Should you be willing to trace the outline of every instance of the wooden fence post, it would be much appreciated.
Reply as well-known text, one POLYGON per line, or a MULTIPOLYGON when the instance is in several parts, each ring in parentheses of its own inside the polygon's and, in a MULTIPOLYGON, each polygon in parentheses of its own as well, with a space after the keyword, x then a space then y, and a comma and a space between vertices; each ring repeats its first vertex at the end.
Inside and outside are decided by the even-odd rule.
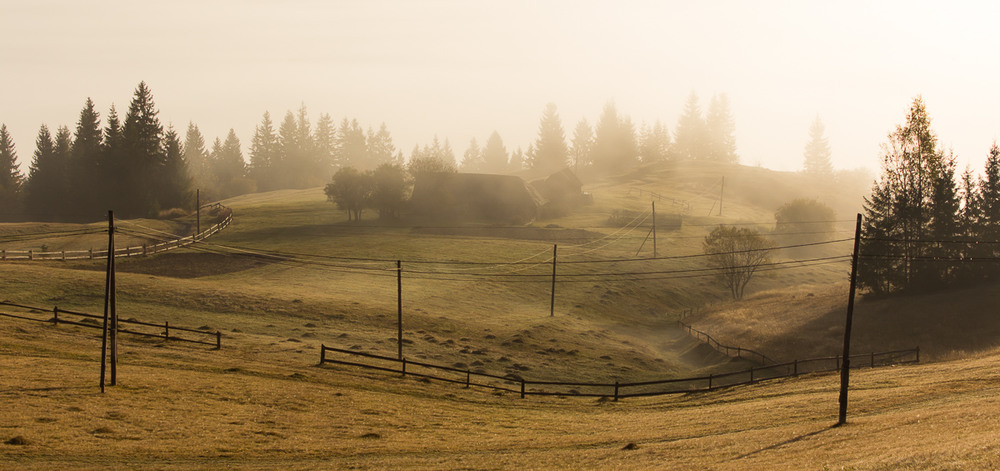
POLYGON ((53 320, 54 325, 58 325, 59 321, 58 316, 58 308, 56 305, 53 310, 54 315, 53 320))
POLYGON ((619 381, 617 380, 615 381, 614 390, 614 401, 618 401, 619 399, 619 381))
POLYGON ((710 374, 708 378, 708 389, 711 390, 712 388, 713 374, 710 374))
POLYGON ((170 339, 169 334, 169 322, 167 321, 165 321, 165 340, 169 340, 170 339))
POLYGON ((325 344, 321 344, 321 353, 320 364, 322 365, 325 361, 325 353, 326 349, 325 344))
POLYGON ((90 260, 93 260, 94 258, 94 253, 93 248, 90 248, 88 251, 89 256, 90 260))
POLYGON ((520 381, 520 398, 523 399, 525 398, 525 382, 523 378, 520 381))
POLYGON ((31 250, 29 250, 29 260, 34 260, 34 254, 33 249, 31 250))
POLYGON ((217 350, 221 350, 221 331, 217 331, 216 334, 216 348, 217 350))
POLYGON ((797 376, 798 374, 798 361, 796 358, 793 363, 793 376, 797 376))
POLYGON ((466 378, 466 384, 465 388, 469 388, 471 383, 471 374, 470 370, 467 370, 466 373, 467 373, 466 378))
POLYGON ((149 255, 148 254, 148 249, 147 244, 144 243, 142 246, 142 252, 143 256, 149 255))
POLYGON ((750 378, 750 383, 751 385, 754 381, 754 368, 751 366, 749 370, 750 378))
POLYGON ((2 255, 0 255, 1 256, 3 261, 6 261, 6 251, 4 248, 0 253, 2 253, 2 255))
POLYGON ((63 250, 61 252, 61 260, 64 261, 66 260, 66 252, 67 251, 63 250))
POLYGON ((403 377, 405 377, 406 373, 406 361, 405 357, 401 359, 401 363, 402 367, 401 372, 403 377))

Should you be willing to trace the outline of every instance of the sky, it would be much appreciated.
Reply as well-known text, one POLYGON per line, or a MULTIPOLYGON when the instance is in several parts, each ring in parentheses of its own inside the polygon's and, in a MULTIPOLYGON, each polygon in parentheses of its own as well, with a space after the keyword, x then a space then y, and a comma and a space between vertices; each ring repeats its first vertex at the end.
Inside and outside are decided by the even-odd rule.
POLYGON ((39 125, 74 127, 87 97, 92 98, 104 119, 112 103, 123 117, 138 82, 150 85, 161 121, 183 133, 192 121, 210 142, 234 129, 246 149, 266 110, 278 124, 286 113, 306 106, 313 124, 326 112, 336 121, 354 117, 366 128, 386 124, 398 149, 408 156, 414 145, 447 138, 459 159, 473 137, 481 144, 496 130, 510 150, 527 147, 537 136, 539 119, 547 102, 556 103, 568 140, 581 118, 595 124, 604 105, 611 101, 637 124, 662 121, 672 133, 689 93, 697 93, 704 111, 713 94, 726 93, 730 101, 740 163, 782 170, 800 170, 810 124, 817 116, 824 122, 835 168, 878 170, 880 145, 895 126, 902 123, 915 96, 922 95, 942 146, 957 153, 959 165, 979 169, 1000 128, 1000 60, 996 59, 1000 2, 844 1, 468 1, 183 0, 155 1, 0 0, 0 118, 14 137, 22 170, 27 173, 39 125))

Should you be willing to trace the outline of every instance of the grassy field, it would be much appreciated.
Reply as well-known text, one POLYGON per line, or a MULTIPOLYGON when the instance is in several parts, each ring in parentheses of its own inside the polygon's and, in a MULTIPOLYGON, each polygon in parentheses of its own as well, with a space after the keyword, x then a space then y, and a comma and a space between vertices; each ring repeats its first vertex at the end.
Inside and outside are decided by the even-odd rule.
MULTIPOLYGON (((646 212, 651 191, 658 194, 658 215, 686 208, 682 229, 658 232, 657 251, 662 258, 700 253, 703 236, 719 223, 735 223, 772 231, 774 209, 797 197, 820 197, 838 211, 837 239, 849 237, 859 198, 841 186, 757 168, 691 162, 648 166, 635 173, 587 184, 595 202, 565 217, 518 228, 364 221, 354 225, 315 188, 248 195, 225 201, 235 215, 230 227, 194 248, 118 261, 119 316, 223 332, 223 350, 124 337, 120 385, 101 396, 96 388, 99 340, 91 330, 0 318, 0 400, 6 413, 0 420, 0 439, 28 443, 0 445, 0 467, 64 468, 108 465, 165 468, 248 467, 601 468, 917 468, 992 467, 997 413, 977 409, 992 400, 996 353, 988 330, 972 345, 955 329, 952 340, 928 347, 919 336, 943 322, 927 309, 920 321, 889 336, 899 304, 861 303, 856 331, 859 349, 911 348, 914 340, 937 359, 976 357, 931 365, 857 372, 851 425, 834 429, 837 378, 819 375, 713 392, 617 402, 567 398, 520 398, 490 390, 473 390, 333 366, 317 367, 320 344, 386 355, 396 354, 396 260, 403 260, 404 352, 407 358, 536 380, 631 381, 698 375, 747 367, 692 340, 675 323, 683 311, 696 308, 695 325, 733 343, 756 348, 775 358, 803 358, 838 342, 847 261, 764 273, 750 285, 748 301, 731 304, 715 279, 683 272, 704 267, 699 259, 672 258, 592 264, 573 263, 650 257, 649 220, 630 230, 607 223, 613 211, 646 212), (558 281, 554 317, 549 315, 552 244, 558 244, 558 281), (309 254, 309 263, 246 255, 266 251, 309 254), (607 273, 663 271, 643 281, 607 273), (727 178, 721 216, 718 210, 721 177, 727 178), (970 410, 980 414, 963 422, 955 419, 970 410)), ((101 313, 104 284, 103 261, 9 262, 0 265, 4 301, 101 313)), ((123 229, 191 234, 191 218, 174 221, 123 221, 123 229)), ((0 227, 0 235, 79 229, 79 225, 0 227)), ((847 254, 850 242, 825 246, 817 256, 847 254)), ((2 249, 32 248, 10 236, 2 249)), ((76 244, 101 244, 99 233, 76 244)), ((929 303, 919 299, 908 301, 914 310, 929 303)), ((55 240, 26 243, 54 247, 55 240)))

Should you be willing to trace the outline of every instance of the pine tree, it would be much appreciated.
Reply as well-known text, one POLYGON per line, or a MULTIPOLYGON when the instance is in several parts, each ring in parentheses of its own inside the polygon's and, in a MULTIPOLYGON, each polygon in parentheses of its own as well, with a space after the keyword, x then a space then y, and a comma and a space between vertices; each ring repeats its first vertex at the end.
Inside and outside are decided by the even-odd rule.
POLYGON ((367 141, 367 159, 368 165, 378 168, 385 164, 397 164, 402 165, 402 161, 397 161, 395 156, 396 150, 389 131, 385 123, 382 123, 378 131, 374 133, 369 127, 367 141))
POLYGON ((540 120, 538 135, 535 145, 535 157, 532 168, 538 169, 547 172, 554 172, 566 167, 568 154, 564 131, 554 103, 548 103, 540 120))
POLYGON ((593 167, 599 171, 607 173, 619 173, 637 164, 639 151, 635 129, 630 118, 619 115, 613 102, 609 102, 605 106, 595 128, 593 146, 590 154, 593 167))
POLYGON ((145 82, 141 82, 136 89, 122 128, 124 157, 121 161, 125 177, 122 183, 122 192, 117 195, 119 199, 116 203, 122 208, 123 216, 129 217, 144 216, 155 216, 160 209, 160 204, 156 199, 157 178, 164 165, 165 157, 163 153, 163 128, 159 121, 151 92, 145 82))
POLYGON ((592 164, 591 159, 591 155, 593 148, 593 143, 594 139, 591 127, 585 118, 576 125, 571 143, 570 153, 570 157, 573 163, 574 169, 578 172, 581 167, 588 167, 592 164))
POLYGON ((337 145, 338 153, 338 161, 342 167, 350 167, 361 170, 372 168, 369 159, 368 143, 364 131, 356 119, 349 120, 344 117, 339 128, 337 145))
POLYGON ((21 194, 23 178, 18 166, 15 145, 11 136, 5 124, 0 124, 0 220, 8 221, 18 218, 21 212, 21 194))
POLYGON ((233 129, 229 129, 225 142, 221 143, 217 139, 213 148, 211 163, 213 178, 217 183, 218 196, 220 199, 252 192, 254 188, 246 177, 246 164, 242 154, 241 144, 233 129))
POLYGON ((485 146, 482 151, 483 171, 487 173, 497 174, 506 172, 508 169, 508 153, 498 132, 494 131, 487 140, 485 146))
POLYGON ((57 151, 55 143, 47 126, 41 125, 36 140, 36 146, 25 187, 24 202, 26 211, 33 220, 44 221, 58 220, 59 215, 59 203, 65 200, 63 193, 67 186, 65 162, 57 151))
POLYGON ((265 112, 260 125, 257 126, 251 143, 250 154, 250 166, 248 173, 255 183, 259 191, 270 191, 278 188, 273 166, 278 159, 279 146, 278 139, 273 127, 269 112, 265 112))
POLYGON ((104 153, 102 147, 102 134, 99 117, 92 100, 88 98, 80 114, 72 147, 72 155, 70 167, 74 182, 72 190, 74 212, 88 219, 99 220, 107 208, 100 207, 104 200, 102 194, 105 183, 102 177, 104 172, 104 153))
POLYGON ((478 144, 476 139, 473 137, 470 142, 469 146, 464 153, 460 168, 463 172, 470 173, 479 173, 483 171, 484 163, 482 151, 478 144))
POLYGON ((206 200, 211 199, 210 190, 214 185, 211 179, 211 175, 209 163, 209 155, 204 137, 197 125, 190 121, 185 136, 183 148, 183 157, 188 166, 193 181, 192 183, 195 188, 201 190, 206 200))
POLYGON ((808 174, 824 177, 828 177, 833 175, 833 170, 830 157, 831 153, 828 141, 824 135, 824 126, 818 115, 809 129, 809 140, 805 147, 804 156, 804 172, 808 174))
POLYGON ((179 208, 188 209, 193 208, 192 181, 178 133, 170 126, 165 133, 163 141, 165 161, 159 181, 160 185, 158 199, 163 209, 179 208))
POLYGON ((525 157, 520 147, 515 150, 511 155, 508 166, 508 172, 516 172, 520 171, 525 168, 525 157))
POLYGON ((735 142, 735 125, 731 112, 727 95, 723 93, 714 95, 710 103, 706 119, 706 146, 709 159, 721 162, 734 163, 738 161, 735 142))
MULTIPOLYGON (((315 159, 317 167, 318 175, 323 181, 327 181, 331 178, 336 167, 337 133, 336 125, 329 114, 321 114, 314 131, 312 139, 314 146, 315 159)), ((251 155, 251 162, 253 162, 253 155, 251 155)))
POLYGON ((104 130, 103 147, 100 169, 100 180, 103 184, 98 193, 102 212, 116 208, 118 195, 122 192, 124 178, 125 178, 123 158, 124 151, 124 140, 119 119, 114 105, 112 103, 104 130))
POLYGON ((673 146, 675 154, 681 159, 700 159, 708 157, 706 124, 702 116, 696 93, 692 91, 689 96, 676 126, 673 146))

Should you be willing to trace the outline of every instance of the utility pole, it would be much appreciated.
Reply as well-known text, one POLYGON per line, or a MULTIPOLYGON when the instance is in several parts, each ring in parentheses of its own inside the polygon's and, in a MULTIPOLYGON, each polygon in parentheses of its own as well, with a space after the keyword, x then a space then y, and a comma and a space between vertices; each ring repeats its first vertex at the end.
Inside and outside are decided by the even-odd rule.
POLYGON ((110 290, 109 294, 110 316, 110 386, 117 386, 117 373, 118 351, 117 335, 118 331, 118 323, 116 293, 116 265, 114 253, 114 244, 113 235, 115 230, 113 226, 113 217, 109 230, 112 234, 111 239, 110 278, 110 290))
POLYGON ((841 374, 841 386, 839 400, 839 416, 837 425, 842 425, 846 423, 848 400, 849 374, 850 364, 850 340, 852 328, 857 273, 858 265, 862 218, 862 214, 857 214, 854 248, 852 258, 852 265, 846 321, 844 336, 843 355, 841 374))
POLYGON ((196 189, 196 236, 201 234, 200 227, 200 189, 196 189))
POLYGON ((551 291, 550 306, 550 317, 554 317, 555 285, 556 287, 556 270, 557 248, 557 244, 554 244, 553 248, 552 271, 551 291))
POLYGON ((403 346, 402 337, 403 333, 402 326, 402 302, 401 297, 402 293, 401 270, 401 261, 397 259, 397 336, 398 359, 403 360, 403 346))
POLYGON ((108 217, 109 225, 108 229, 109 235, 108 250, 107 254, 108 258, 107 264, 105 302, 103 323, 102 336, 101 360, 100 377, 100 388, 102 393, 105 393, 105 386, 107 359, 108 334, 110 310, 110 302, 111 280, 112 266, 114 254, 114 222, 113 211, 108 211, 108 217))
POLYGON ((724 176, 722 177, 720 193, 719 208, 718 216, 722 216, 722 209, 724 193, 725 180, 724 176))
POLYGON ((652 225, 653 247, 653 252, 654 250, 653 257, 656 258, 657 256, 656 231, 656 222, 655 201, 651 201, 652 207, 652 225))

